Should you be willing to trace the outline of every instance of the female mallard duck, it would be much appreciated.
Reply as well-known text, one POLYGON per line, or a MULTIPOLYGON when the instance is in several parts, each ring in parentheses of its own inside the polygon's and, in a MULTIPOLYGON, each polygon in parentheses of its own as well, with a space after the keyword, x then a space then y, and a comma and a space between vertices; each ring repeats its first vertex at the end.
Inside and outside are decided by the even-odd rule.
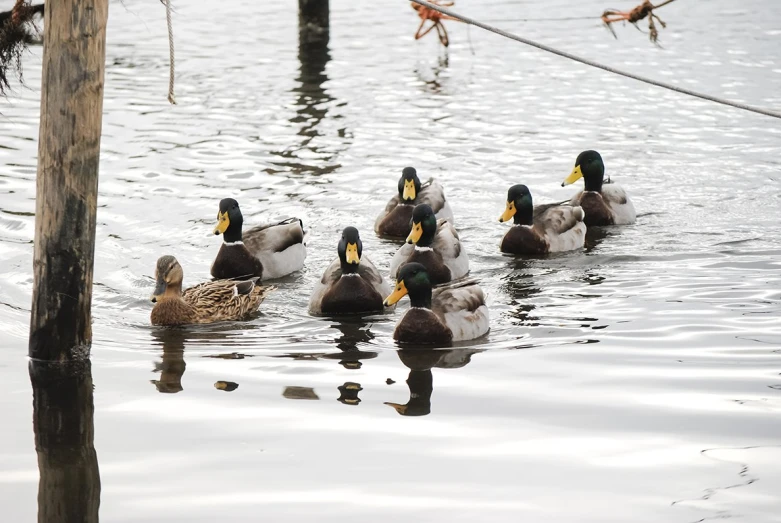
POLYGON ((532 197, 526 185, 519 184, 511 187, 508 191, 506 209, 498 221, 503 222, 513 219, 515 224, 504 236, 500 245, 501 252, 511 254, 541 254, 573 250, 584 246, 586 229, 583 208, 566 205, 552 204, 533 207, 532 197))
POLYGON ((431 207, 425 203, 415 206, 412 216, 412 230, 407 238, 407 242, 397 251, 392 260, 390 268, 391 277, 396 277, 398 270, 405 263, 416 262, 425 266, 433 284, 437 285, 464 277, 469 272, 469 262, 467 254, 460 242, 458 233, 449 221, 443 220, 437 220, 431 207))
POLYGON ((394 291, 385 301, 386 306, 393 305, 405 295, 410 295, 410 308, 398 323, 392 336, 400 343, 430 344, 447 344, 453 341, 461 341, 474 339, 484 335, 489 329, 489 315, 482 290, 473 280, 442 286, 432 290, 432 281, 425 267, 418 263, 408 263, 401 268, 397 284, 394 291))
POLYGON ((151 324, 156 325, 181 325, 243 319, 255 311, 273 287, 262 287, 256 284, 257 278, 245 281, 220 280, 203 283, 182 292, 183 270, 174 256, 163 256, 157 261, 156 274, 156 286, 151 301, 156 304, 151 313, 151 324))
POLYGON ((623 188, 614 183, 604 181, 604 163, 599 153, 592 150, 581 152, 576 160, 573 172, 562 182, 562 187, 574 183, 582 177, 584 181, 584 190, 574 196, 571 201, 571 205, 582 207, 585 214, 585 223, 587 227, 610 225, 622 225, 635 223, 636 213, 633 205, 623 188))
POLYGON ((377 218, 375 224, 375 230, 378 235, 385 236, 403 238, 409 234, 412 212, 415 205, 424 203, 430 205, 438 219, 445 219, 453 223, 453 215, 449 205, 445 198, 442 186, 432 178, 422 185, 415 169, 411 167, 405 167, 398 183, 398 194, 391 198, 383 212, 377 218))
POLYGON ((390 286, 385 283, 380 273, 367 257, 362 257, 362 244, 358 230, 354 227, 346 227, 337 246, 338 258, 331 263, 316 286, 310 300, 310 311, 314 314, 354 314, 380 312, 384 311, 383 298, 390 293, 390 286))
POLYGON ((275 224, 255 227, 242 234, 243 217, 237 201, 231 198, 220 200, 218 215, 218 222, 214 230, 214 235, 223 234, 224 241, 211 268, 211 275, 216 279, 257 277, 265 280, 278 278, 302 269, 306 255, 305 236, 301 220, 294 217, 275 224))

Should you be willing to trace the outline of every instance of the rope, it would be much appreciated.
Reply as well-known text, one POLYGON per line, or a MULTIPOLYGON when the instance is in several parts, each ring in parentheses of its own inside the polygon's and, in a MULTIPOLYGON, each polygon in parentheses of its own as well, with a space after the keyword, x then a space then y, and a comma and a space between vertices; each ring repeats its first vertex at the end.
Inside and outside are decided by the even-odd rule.
POLYGON ((174 93, 175 75, 175 59, 174 46, 171 11, 171 0, 160 0, 165 4, 169 44, 169 60, 170 66, 168 100, 171 104, 176 104, 176 101, 174 93))
POLYGON ((409 0, 413 2, 451 17, 463 22, 516 41, 565 58, 618 75, 683 94, 728 106, 772 117, 781 119, 781 113, 741 103, 694 91, 621 70, 571 54, 505 31, 456 13, 450 10, 424 0, 409 0))
POLYGON ((657 9, 675 1, 676 0, 667 0, 655 6, 654 5, 654 9, 657 9))

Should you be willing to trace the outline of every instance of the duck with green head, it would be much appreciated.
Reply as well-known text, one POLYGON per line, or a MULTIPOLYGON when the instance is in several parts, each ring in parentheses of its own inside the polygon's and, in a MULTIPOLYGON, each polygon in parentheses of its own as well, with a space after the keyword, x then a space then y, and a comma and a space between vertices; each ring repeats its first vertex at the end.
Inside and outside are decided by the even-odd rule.
POLYGON ((570 185, 583 177, 584 183, 584 190, 576 194, 570 201, 570 205, 582 207, 585 214, 585 224, 589 227, 596 226, 633 224, 636 219, 636 211, 631 201, 624 190, 618 184, 604 180, 605 167, 601 156, 598 152, 591 150, 580 152, 576 160, 574 168, 568 177, 563 181, 562 186, 570 185))
POLYGON ((392 278, 396 276, 400 267, 406 263, 415 262, 425 266, 431 278, 434 285, 441 284, 467 276, 469 269, 469 262, 467 253, 460 241, 458 233, 453 225, 448 220, 438 220, 430 206, 426 204, 420 204, 414 208, 411 221, 411 230, 404 245, 398 250, 391 261, 390 272, 392 278))
POLYGON ((395 289, 385 300, 386 307, 395 304, 404 296, 409 296, 411 306, 398 323, 394 331, 394 339, 401 343, 446 345, 455 341, 463 341, 478 338, 486 334, 489 329, 489 315, 483 292, 474 280, 453 283, 435 288, 428 272, 422 264, 413 262, 401 267, 395 289))
POLYGON ((422 184, 414 167, 405 167, 398 182, 398 193, 390 199, 384 210, 375 221, 375 232, 381 236, 397 238, 404 238, 410 233, 410 221, 414 207, 419 204, 424 203, 430 205, 438 219, 445 219, 453 223, 453 215, 449 205, 445 198, 444 192, 441 184, 432 178, 422 184))
POLYGON ((243 233, 243 217, 237 201, 231 198, 227 198, 220 201, 218 213, 218 222, 214 229, 214 235, 222 234, 224 240, 211 269, 212 276, 217 279, 259 277, 265 280, 278 278, 302 269, 306 255, 305 235, 301 219, 291 218, 275 223, 255 227, 243 233))
POLYGON ((500 223, 513 220, 513 226, 503 237, 500 248, 503 253, 529 255, 534 255, 573 250, 584 246, 586 227, 584 223, 584 213, 582 208, 568 205, 554 204, 543 205, 534 207, 529 189, 523 183, 511 187, 508 191, 505 211, 499 219, 500 223))
POLYGON ((394 307, 384 308, 383 297, 390 293, 390 287, 368 257, 363 255, 363 246, 358 230, 354 227, 346 227, 337 246, 337 259, 332 262, 316 285, 310 299, 309 308, 311 313, 328 315, 376 313, 390 310, 394 307))
POLYGON ((151 300, 155 305, 151 312, 151 324, 171 326, 178 325, 210 323, 220 321, 244 319, 256 311, 267 294, 275 288, 257 284, 257 278, 245 281, 219 280, 202 283, 182 291, 183 271, 175 257, 167 255, 158 259, 155 272, 156 284, 151 300))

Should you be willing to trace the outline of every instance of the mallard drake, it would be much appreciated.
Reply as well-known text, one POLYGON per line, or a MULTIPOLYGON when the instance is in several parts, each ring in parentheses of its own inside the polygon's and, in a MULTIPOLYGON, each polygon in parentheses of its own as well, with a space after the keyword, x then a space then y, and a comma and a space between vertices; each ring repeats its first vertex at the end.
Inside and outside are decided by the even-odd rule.
POLYGON ((362 244, 358 230, 354 227, 345 227, 337 247, 338 257, 326 269, 321 279, 316 285, 310 299, 309 307, 312 314, 358 314, 384 311, 383 300, 390 292, 390 286, 385 283, 381 274, 368 258, 362 255, 362 244))
POLYGON ((432 178, 422 185, 415 169, 411 167, 405 167, 398 183, 398 194, 391 198, 383 211, 375 221, 375 231, 378 235, 392 237, 403 238, 407 236, 411 229, 411 219, 414 206, 423 203, 428 204, 433 210, 438 219, 444 219, 454 223, 452 210, 446 200, 442 186, 432 178))
POLYGON ((584 181, 584 190, 575 195, 570 202, 571 205, 582 207, 585 214, 585 221, 586 227, 610 225, 622 225, 635 223, 636 217, 636 210, 623 188, 609 180, 605 183, 604 176, 605 167, 601 156, 597 151, 589 150, 580 153, 577 158, 572 172, 562 183, 562 187, 574 183, 582 177, 584 181))
POLYGON ((277 223, 259 226, 251 229, 242 234, 243 217, 237 201, 231 198, 220 200, 218 215, 218 222, 214 230, 215 235, 223 234, 224 241, 211 268, 211 275, 218 279, 258 277, 264 280, 279 278, 303 268, 306 255, 305 236, 302 222, 297 218, 291 218, 277 223))
POLYGON ((568 205, 551 204, 534 207, 529 189, 523 183, 511 187, 508 191, 505 211, 499 219, 500 223, 513 219, 514 225, 503 237, 500 246, 502 252, 512 254, 541 254, 567 251, 579 248, 584 245, 586 226, 583 221, 584 213, 582 208, 568 205))
POLYGON ((156 286, 151 301, 156 304, 151 312, 151 324, 156 325, 179 325, 205 323, 229 320, 240 320, 255 312, 265 297, 274 287, 262 287, 256 284, 257 278, 244 281, 220 280, 206 282, 182 291, 183 271, 175 257, 167 255, 158 259, 156 269, 156 286))
POLYGON ((401 343, 428 344, 447 344, 451 342, 475 339, 487 333, 489 329, 489 312, 486 306, 483 292, 474 280, 455 283, 438 287, 432 290, 433 283, 425 267, 419 263, 406 263, 400 270, 397 284, 392 294, 388 296, 384 302, 386 306, 396 304, 405 294, 410 296, 410 308, 398 322, 393 335, 394 339, 401 343))
POLYGON ((406 263, 415 262, 423 264, 428 272, 433 284, 437 285, 462 278, 469 272, 469 258, 458 237, 458 232, 448 220, 437 220, 430 205, 423 203, 416 206, 412 213, 412 230, 407 237, 407 242, 399 248, 391 261, 390 272, 391 278, 395 278, 399 268, 406 263))

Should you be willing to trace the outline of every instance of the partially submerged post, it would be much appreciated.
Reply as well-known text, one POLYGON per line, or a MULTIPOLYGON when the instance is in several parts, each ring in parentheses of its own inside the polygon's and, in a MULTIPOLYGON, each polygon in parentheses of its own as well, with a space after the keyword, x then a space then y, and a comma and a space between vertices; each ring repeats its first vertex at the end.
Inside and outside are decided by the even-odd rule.
POLYGON ((299 28, 300 42, 307 44, 321 43, 327 45, 329 38, 329 0, 299 0, 299 28))
POLYGON ((71 361, 88 358, 91 341, 91 309, 100 142, 101 135, 108 0, 60 0, 46 4, 37 182, 33 296, 28 356, 35 359, 54 361, 71 361))

